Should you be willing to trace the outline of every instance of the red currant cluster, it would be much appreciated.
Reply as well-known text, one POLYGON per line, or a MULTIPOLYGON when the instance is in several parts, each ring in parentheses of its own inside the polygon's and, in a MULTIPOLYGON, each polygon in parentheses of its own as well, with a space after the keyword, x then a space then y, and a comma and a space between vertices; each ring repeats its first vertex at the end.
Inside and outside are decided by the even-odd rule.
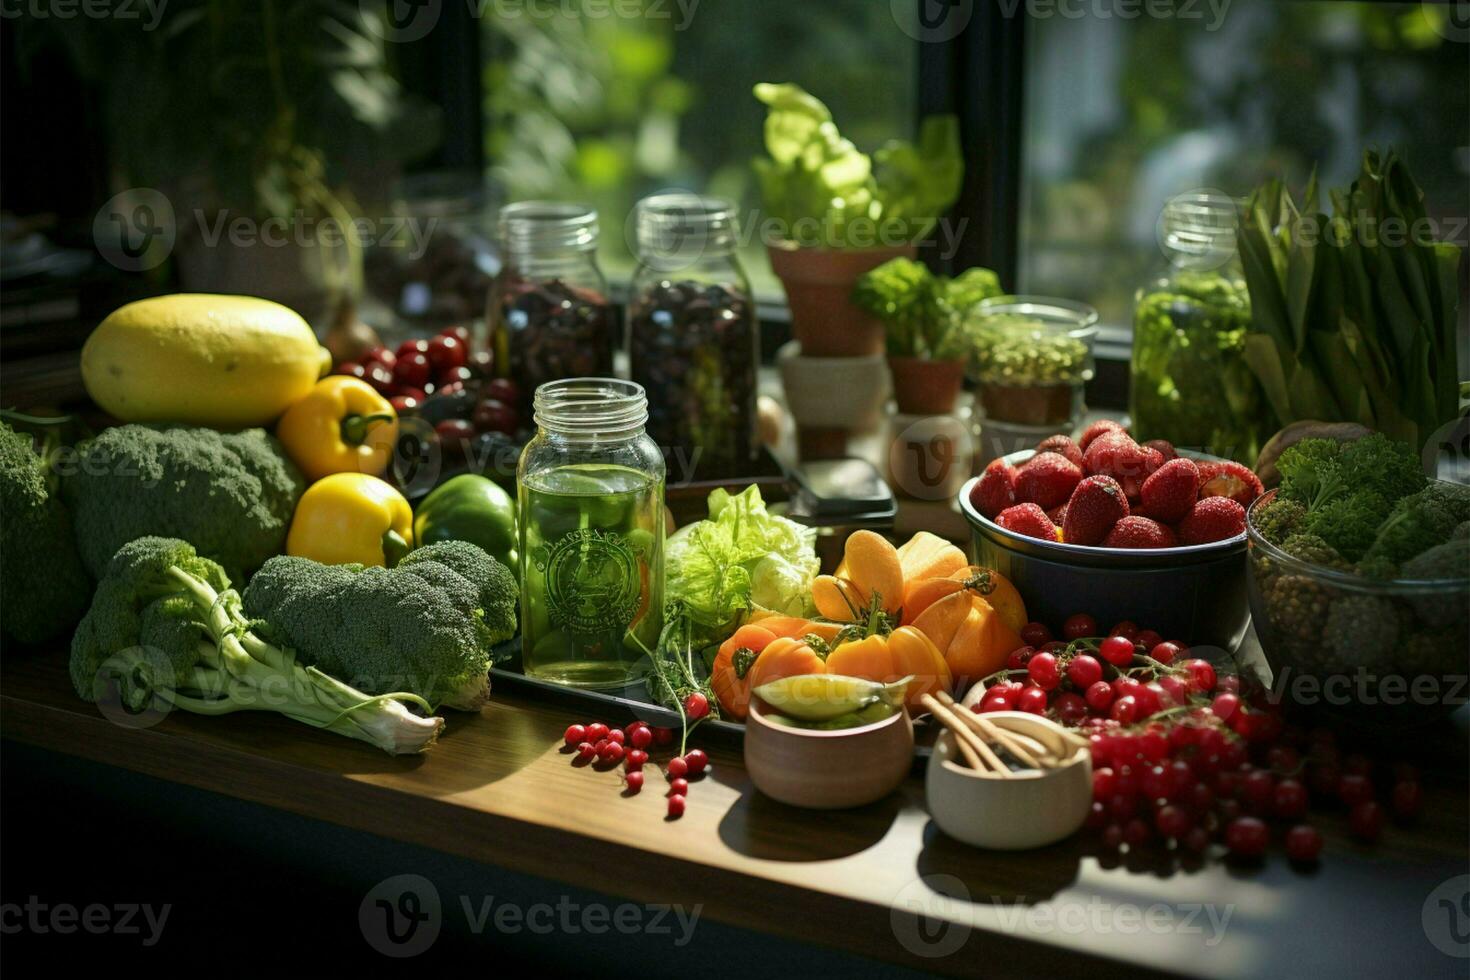
MULTIPOLYGON (((612 728, 601 722, 570 725, 564 733, 564 744, 574 755, 573 765, 592 765, 605 770, 622 764, 627 795, 640 793, 644 783, 644 767, 649 761, 649 748, 667 746, 674 741, 673 729, 650 726, 644 721, 633 721, 626 730, 612 728)), ((693 749, 669 760, 664 773, 669 784, 668 799, 668 817, 681 817, 685 810, 689 777, 702 774, 709 766, 708 756, 703 750, 693 749)))

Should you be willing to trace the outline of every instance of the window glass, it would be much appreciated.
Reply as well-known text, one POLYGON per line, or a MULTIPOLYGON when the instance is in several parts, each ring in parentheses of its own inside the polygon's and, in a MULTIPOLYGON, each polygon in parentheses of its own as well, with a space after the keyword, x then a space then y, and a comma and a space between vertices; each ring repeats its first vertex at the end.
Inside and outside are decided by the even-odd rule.
POLYGON ((500 14, 483 19, 489 50, 485 71, 487 158, 505 200, 539 197, 586 200, 601 212, 603 267, 612 280, 628 278, 634 261, 623 229, 635 201, 654 191, 678 188, 729 197, 741 204, 744 261, 759 296, 780 295, 750 218, 758 202, 749 162, 762 151, 763 108, 750 93, 755 82, 788 81, 800 84, 829 105, 843 134, 869 152, 891 137, 912 137, 916 128, 918 44, 895 23, 889 3, 866 0, 699 2, 692 0, 562 0, 558 3, 502 4, 500 14))
POLYGON ((1445 233, 1464 243, 1467 178, 1470 168, 1470 48, 1444 10, 1433 5, 1252 0, 1191 0, 1166 9, 1151 1, 1141 9, 1170 11, 1172 16, 1118 16, 1132 5, 1119 1, 1068 7, 1091 12, 1084 16, 1035 16, 1028 23, 1020 276, 1023 290, 1081 300, 1097 306, 1104 324, 1127 329, 1135 290, 1164 262, 1155 231, 1165 201, 1173 194, 1208 186, 1241 198, 1268 176, 1279 173, 1300 190, 1315 166, 1324 187, 1344 186, 1357 175, 1364 147, 1394 145, 1407 159, 1445 233))

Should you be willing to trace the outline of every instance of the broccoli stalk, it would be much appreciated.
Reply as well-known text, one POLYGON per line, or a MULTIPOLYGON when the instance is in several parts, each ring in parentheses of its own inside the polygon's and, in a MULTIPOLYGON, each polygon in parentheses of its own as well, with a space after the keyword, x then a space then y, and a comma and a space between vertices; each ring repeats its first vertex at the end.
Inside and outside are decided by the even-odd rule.
POLYGON ((391 754, 422 752, 431 746, 444 726, 442 718, 414 715, 406 703, 430 712, 428 703, 413 693, 365 694, 314 668, 297 664, 295 652, 266 642, 243 615, 241 599, 217 564, 199 557, 186 542, 146 537, 124 546, 110 563, 90 609, 73 640, 71 663, 72 680, 82 698, 94 701, 109 681, 116 683, 121 702, 135 712, 157 702, 201 715, 220 715, 245 710, 274 711, 299 722, 376 745, 391 754))

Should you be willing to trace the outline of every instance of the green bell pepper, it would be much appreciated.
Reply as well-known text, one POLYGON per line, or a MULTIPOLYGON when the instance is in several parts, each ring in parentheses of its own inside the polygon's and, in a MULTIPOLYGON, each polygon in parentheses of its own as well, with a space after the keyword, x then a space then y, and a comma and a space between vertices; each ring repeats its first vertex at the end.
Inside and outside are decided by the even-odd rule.
POLYGON ((414 520, 414 537, 416 546, 449 540, 463 540, 477 545, 518 574, 518 544, 516 506, 509 494, 490 479, 476 474, 463 474, 449 480, 431 492, 419 505, 414 520))

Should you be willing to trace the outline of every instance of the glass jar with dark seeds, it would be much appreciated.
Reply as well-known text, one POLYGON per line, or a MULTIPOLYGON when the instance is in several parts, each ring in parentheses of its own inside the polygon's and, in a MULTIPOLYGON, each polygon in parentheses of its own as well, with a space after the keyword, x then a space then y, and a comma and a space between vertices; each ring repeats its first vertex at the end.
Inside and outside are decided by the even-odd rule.
POLYGON ((534 201, 507 205, 500 214, 500 235, 505 262, 491 297, 489 316, 498 372, 516 381, 528 402, 517 407, 527 414, 531 392, 544 383, 574 377, 611 377, 616 333, 615 315, 607 297, 607 285, 596 260, 598 228, 596 211, 584 205, 534 201))
POLYGON ((631 375, 649 394, 648 432, 670 460, 670 473, 693 479, 715 479, 739 475, 747 471, 758 447, 755 435, 759 335, 748 279, 735 256, 736 233, 732 203, 691 194, 660 194, 641 201, 634 221, 639 262, 629 305, 628 344, 631 375))

